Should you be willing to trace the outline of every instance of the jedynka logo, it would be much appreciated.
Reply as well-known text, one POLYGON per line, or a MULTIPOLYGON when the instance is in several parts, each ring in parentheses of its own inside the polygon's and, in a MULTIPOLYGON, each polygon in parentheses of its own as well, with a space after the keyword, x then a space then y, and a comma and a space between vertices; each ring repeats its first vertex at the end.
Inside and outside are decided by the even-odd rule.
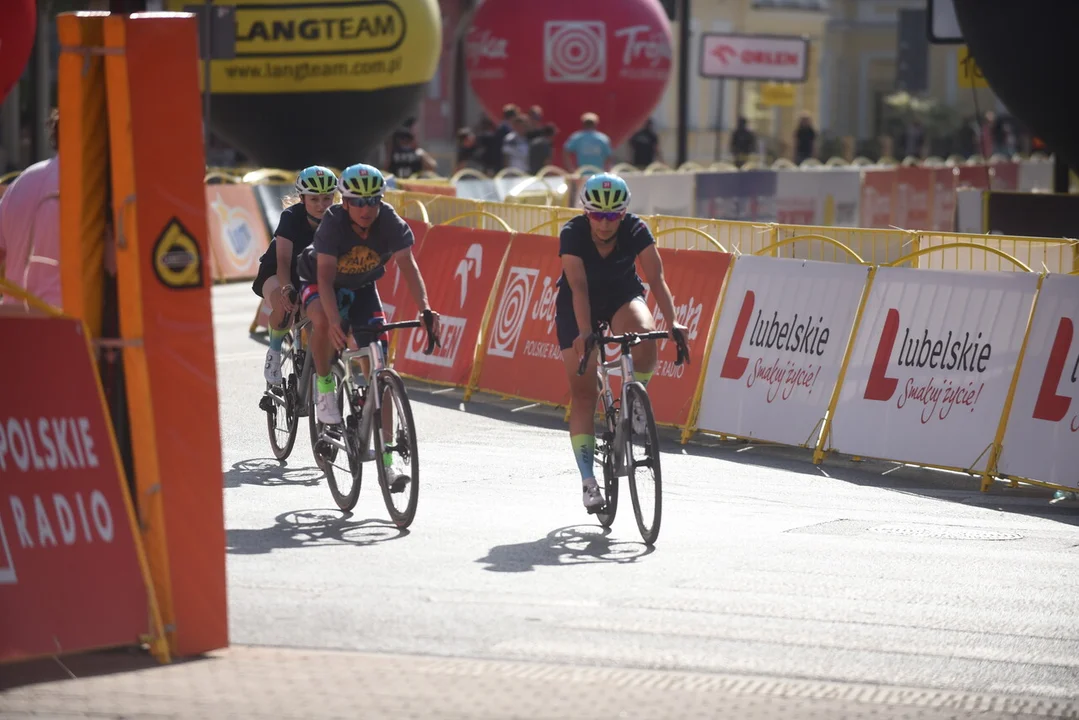
MULTIPOLYGON (((923 368, 970 373, 985 373, 993 349, 989 342, 981 343, 982 333, 978 332, 972 340, 970 331, 959 333, 949 330, 946 336, 936 339, 930 337, 927 329, 923 330, 922 337, 912 336, 911 329, 906 327, 895 363, 901 367, 923 368)), ((898 309, 892 308, 887 311, 884 326, 871 369, 864 396, 868 400, 888 401, 894 396, 899 380, 887 375, 900 324, 900 315, 898 309)))
MULTIPOLYGON (((1064 376, 1074 333, 1074 325, 1070 318, 1062 317, 1059 323, 1033 413, 1033 418, 1057 423, 1064 418, 1071 407, 1072 397, 1058 394, 1062 377, 1064 376)), ((1074 385, 1079 379, 1079 354, 1071 370, 1070 383, 1074 385)), ((1071 423, 1072 431, 1079 431, 1079 415, 1071 423)))
MULTIPOLYGON (((791 319, 780 319, 778 311, 774 311, 771 319, 764 317, 762 310, 758 310, 752 332, 749 336, 749 346, 814 356, 823 356, 830 334, 829 328, 823 326, 823 317, 801 318, 797 312, 791 319)), ((747 289, 721 370, 721 377, 731 379, 741 379, 749 363, 749 358, 740 355, 755 305, 755 292, 747 289)))

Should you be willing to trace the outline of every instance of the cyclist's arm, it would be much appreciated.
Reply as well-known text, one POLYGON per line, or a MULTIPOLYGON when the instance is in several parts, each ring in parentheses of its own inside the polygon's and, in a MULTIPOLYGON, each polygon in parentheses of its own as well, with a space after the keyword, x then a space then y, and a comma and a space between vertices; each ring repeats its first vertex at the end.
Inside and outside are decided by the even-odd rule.
POLYGON ((277 267, 277 278, 282 288, 291 284, 291 273, 292 251, 293 245, 292 241, 281 235, 275 235, 277 267))
POLYGON ((332 327, 338 322, 338 312, 336 294, 334 287, 337 265, 337 257, 331 254, 316 253, 317 265, 317 286, 322 308, 332 327))
POLYGON ((431 310, 424 281, 412 252, 411 246, 394 253, 393 258, 398 265, 413 298, 421 311, 431 310))
POLYGON ((674 325, 676 316, 673 296, 665 280, 662 260, 655 244, 650 244, 641 251, 639 255, 643 270, 650 287, 655 293, 659 309, 667 319, 669 327, 674 325))
POLYGON ((572 293, 572 298, 574 314, 578 324, 578 332, 581 337, 587 337, 592 331, 592 322, 588 291, 588 283, 585 268, 582 258, 575 255, 563 254, 561 257, 563 270, 572 293))

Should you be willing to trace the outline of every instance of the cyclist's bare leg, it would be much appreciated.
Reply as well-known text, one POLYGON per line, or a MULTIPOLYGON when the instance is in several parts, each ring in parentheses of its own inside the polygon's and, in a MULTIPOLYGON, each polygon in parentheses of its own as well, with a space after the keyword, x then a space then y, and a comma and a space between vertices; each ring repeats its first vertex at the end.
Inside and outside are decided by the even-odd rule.
POLYGON ((280 327, 282 323, 286 318, 286 313, 283 300, 280 291, 281 286, 280 282, 276 276, 272 276, 266 279, 262 289, 264 300, 269 302, 271 310, 268 322, 268 327, 271 331, 275 329, 288 329, 280 327))
POLYGON ((285 303, 280 291, 281 285, 279 279, 274 275, 265 280, 262 290, 264 304, 269 304, 271 310, 268 322, 268 332, 269 344, 264 367, 264 377, 267 383, 276 384, 282 382, 281 369, 281 356, 282 344, 288 329, 288 324, 291 319, 285 308, 285 303))
POLYGON ((569 426, 571 444, 582 480, 584 505, 592 512, 602 505, 602 497, 598 490, 594 474, 595 428, 595 413, 597 408, 598 390, 596 380, 598 352, 592 352, 583 375, 578 375, 579 357, 574 348, 566 348, 562 352, 571 394, 569 426))
MULTIPOLYGON (((637 298, 623 305, 612 317, 611 324, 611 333, 617 335, 631 332, 640 333, 649 332, 655 330, 655 320, 645 303, 637 298)), ((657 342, 641 342, 631 350, 634 368, 635 379, 646 385, 653 373, 657 362, 657 342)))
POLYGON ((331 374, 331 365, 335 350, 329 332, 329 321, 322 307, 321 297, 315 297, 306 307, 306 312, 310 320, 312 330, 310 338, 310 347, 316 373, 321 377, 325 377, 331 374))

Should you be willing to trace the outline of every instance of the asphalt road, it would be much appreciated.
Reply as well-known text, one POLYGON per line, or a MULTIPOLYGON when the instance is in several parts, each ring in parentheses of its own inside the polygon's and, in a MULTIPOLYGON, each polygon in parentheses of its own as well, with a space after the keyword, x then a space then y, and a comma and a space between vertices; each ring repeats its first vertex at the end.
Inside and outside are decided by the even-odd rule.
POLYGON ((305 421, 287 466, 273 460, 259 403, 264 343, 247 335, 255 300, 246 283, 214 288, 214 308, 223 447, 231 637, 232 643, 488 659, 756 674, 780 678, 910 686, 960 693, 1022 694, 1069 700, 1079 695, 1079 515, 1075 504, 1049 505, 1049 492, 1000 489, 982 496, 974 480, 887 464, 831 460, 813 467, 806 452, 703 440, 681 447, 673 434, 664 435, 664 527, 654 551, 642 545, 626 499, 613 529, 605 533, 581 507, 579 483, 561 414, 481 396, 464 406, 460 393, 409 383, 419 437, 422 483, 417 521, 403 534, 390 525, 380 494, 369 477, 351 518, 338 512, 311 454, 305 421))

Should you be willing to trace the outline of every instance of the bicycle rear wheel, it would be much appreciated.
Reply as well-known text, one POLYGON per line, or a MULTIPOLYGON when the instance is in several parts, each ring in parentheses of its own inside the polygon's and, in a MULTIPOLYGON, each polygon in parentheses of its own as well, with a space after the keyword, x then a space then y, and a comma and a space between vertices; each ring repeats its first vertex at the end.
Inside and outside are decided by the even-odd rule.
POLYGON ((298 371, 295 367, 292 333, 288 333, 283 339, 281 353, 281 362, 282 384, 278 386, 267 386, 267 393, 275 396, 268 399, 272 406, 272 410, 266 411, 267 427, 271 448, 276 459, 283 461, 289 457, 294 446, 297 435, 299 417, 297 403, 298 391, 298 371))
POLYGON ((619 479, 614 471, 613 445, 613 434, 605 432, 603 436, 603 449, 599 454, 603 481, 601 490, 606 502, 602 511, 595 514, 602 527, 610 529, 615 519, 618 505, 619 479))
MULTIPOLYGON (((359 410, 353 397, 346 398, 347 389, 341 369, 335 364, 332 369, 336 384, 336 399, 344 421, 339 425, 328 426, 318 422, 312 405, 309 421, 312 437, 312 447, 316 463, 326 476, 332 497, 339 508, 344 512, 350 512, 358 502, 362 465, 358 452, 359 410), (345 444, 351 450, 344 453, 326 438, 331 438, 345 444)), ((312 386, 312 397, 317 388, 312 386)))
POLYGON ((650 401, 643 385, 634 381, 626 386, 626 405, 623 416, 628 424, 625 461, 636 522, 644 542, 650 546, 656 542, 660 529, 662 509, 662 485, 658 434, 650 401))
POLYGON ((379 470, 380 485, 387 510, 397 528, 407 528, 414 520, 418 502, 419 476, 418 447, 412 411, 403 381, 394 370, 387 368, 378 372, 377 386, 381 399, 381 411, 375 413, 374 434, 379 452, 376 458, 379 470))

